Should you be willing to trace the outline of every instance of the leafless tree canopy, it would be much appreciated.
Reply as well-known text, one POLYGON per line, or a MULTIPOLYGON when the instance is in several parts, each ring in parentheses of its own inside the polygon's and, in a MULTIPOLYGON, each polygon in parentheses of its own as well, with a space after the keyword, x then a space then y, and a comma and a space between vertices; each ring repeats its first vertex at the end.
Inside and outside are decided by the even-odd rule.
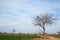
POLYGON ((46 13, 48 14, 44 14, 42 15, 36 16, 35 21, 35 25, 38 25, 43 28, 44 31, 42 32, 45 33, 45 25, 48 24, 52 24, 54 20, 54 18, 52 14, 50 14, 46 13))
POLYGON ((58 31, 57 34, 60 35, 60 31, 58 31))
POLYGON ((43 14, 45 15, 36 16, 35 21, 35 22, 36 25, 40 25, 42 28, 44 23, 44 25, 47 24, 52 24, 54 20, 54 18, 52 14, 43 14))

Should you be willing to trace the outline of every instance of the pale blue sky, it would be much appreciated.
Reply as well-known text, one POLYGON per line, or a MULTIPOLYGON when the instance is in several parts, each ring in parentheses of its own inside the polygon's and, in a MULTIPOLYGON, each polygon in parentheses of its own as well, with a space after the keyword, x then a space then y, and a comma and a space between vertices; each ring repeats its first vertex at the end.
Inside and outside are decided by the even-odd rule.
POLYGON ((60 31, 60 0, 0 0, 0 32, 10 32, 8 33, 12 32, 12 29, 15 29, 17 31, 15 32, 29 33, 37 33, 42 29, 38 29, 40 28, 36 26, 37 27, 34 27, 33 20, 34 16, 41 14, 40 13, 44 14, 45 13, 51 13, 55 15, 55 17, 59 18, 59 20, 55 21, 56 22, 52 25, 46 26, 46 32, 50 33, 54 33, 58 31, 60 31))

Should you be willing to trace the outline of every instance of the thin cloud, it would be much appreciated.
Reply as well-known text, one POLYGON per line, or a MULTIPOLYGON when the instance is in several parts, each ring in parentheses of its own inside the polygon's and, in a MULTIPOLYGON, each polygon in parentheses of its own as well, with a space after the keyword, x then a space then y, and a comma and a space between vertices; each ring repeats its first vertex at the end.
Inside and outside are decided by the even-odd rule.
MULTIPOLYGON (((2 26, 2 29, 3 29, 3 27, 9 26, 7 27, 8 28, 8 27, 11 27, 11 30, 12 28, 17 28, 17 31, 19 29, 20 32, 22 32, 22 31, 24 32, 23 29, 25 30, 25 32, 31 32, 30 29, 33 30, 32 32, 36 32, 36 30, 33 29, 32 27, 34 26, 32 25, 32 20, 35 15, 39 15, 40 13, 52 13, 55 14, 55 16, 59 15, 60 12, 58 11, 58 8, 60 10, 60 3, 59 3, 59 0, 56 1, 56 0, 54 0, 52 1, 52 0, 0 0, 0 18, 1 20, 0 20, 0 26, 2 26), (26 28, 28 31, 26 31, 26 28), (57 13, 57 12, 59 12, 57 13), (15 26, 13 27, 13 26, 15 26), (55 10, 54 10, 55 9, 55 10), (20 29, 19 29, 20 28, 20 29), (22 28, 22 29, 21 28, 22 28), (31 29, 32 28, 32 29, 31 29)), ((7 29, 6 31, 9 30, 7 29)), ((57 23, 58 25, 60 25, 57 23)), ((49 30, 51 32, 50 30, 49 30)), ((60 16, 59 16, 60 17, 60 16)), ((60 21, 59 21, 60 22, 60 21)), ((6 29, 6 28, 5 28, 6 29)), ((38 30, 38 29, 37 29, 38 30)), ((53 29, 52 29, 53 30, 53 29)))

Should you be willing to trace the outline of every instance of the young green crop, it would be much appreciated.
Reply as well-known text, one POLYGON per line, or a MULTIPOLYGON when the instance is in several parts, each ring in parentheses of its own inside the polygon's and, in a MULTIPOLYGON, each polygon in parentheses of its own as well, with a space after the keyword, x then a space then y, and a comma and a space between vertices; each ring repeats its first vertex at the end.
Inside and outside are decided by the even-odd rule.
POLYGON ((35 38, 40 38, 40 36, 27 34, 0 34, 0 40, 29 40, 35 38))

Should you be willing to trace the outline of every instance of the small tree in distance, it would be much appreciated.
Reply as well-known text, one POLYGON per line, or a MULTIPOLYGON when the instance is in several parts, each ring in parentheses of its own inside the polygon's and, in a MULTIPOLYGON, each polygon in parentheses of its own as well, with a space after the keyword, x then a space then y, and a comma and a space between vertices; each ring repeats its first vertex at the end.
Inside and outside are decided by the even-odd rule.
POLYGON ((45 33, 45 28, 46 30, 45 25, 48 24, 52 24, 55 19, 52 14, 49 14, 48 13, 44 14, 42 16, 42 14, 38 16, 35 17, 34 25, 35 23, 35 25, 39 25, 43 30, 43 36, 45 33))
POLYGON ((12 29, 12 32, 15 33, 17 31, 14 29, 12 29))
POLYGON ((60 35, 60 31, 58 31, 57 34, 60 35))

